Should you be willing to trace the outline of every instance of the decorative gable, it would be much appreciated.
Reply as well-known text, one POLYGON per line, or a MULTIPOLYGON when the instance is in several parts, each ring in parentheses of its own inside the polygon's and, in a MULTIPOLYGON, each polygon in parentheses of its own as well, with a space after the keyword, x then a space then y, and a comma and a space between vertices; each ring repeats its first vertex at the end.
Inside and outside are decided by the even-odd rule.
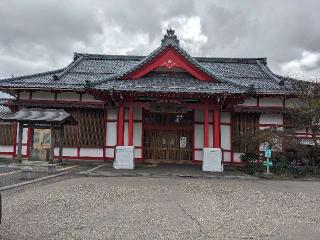
POLYGON ((179 47, 179 41, 174 33, 175 32, 170 28, 162 41, 162 46, 152 54, 145 59, 136 69, 130 72, 123 77, 125 79, 138 79, 157 68, 165 68, 171 71, 177 68, 182 69, 187 72, 193 76, 197 79, 206 81, 210 80, 217 81, 211 76, 198 66, 194 63, 197 61, 190 56, 183 50, 179 47))

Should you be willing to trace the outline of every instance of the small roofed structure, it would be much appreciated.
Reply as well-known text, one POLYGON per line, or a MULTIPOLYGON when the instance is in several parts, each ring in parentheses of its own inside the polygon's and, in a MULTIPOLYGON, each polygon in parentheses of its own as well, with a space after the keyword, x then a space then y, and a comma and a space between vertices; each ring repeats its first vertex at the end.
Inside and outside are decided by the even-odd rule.
POLYGON ((53 163, 54 158, 55 136, 55 130, 59 130, 60 133, 59 138, 59 161, 62 161, 63 149, 64 129, 64 125, 72 125, 76 124, 76 122, 72 115, 68 113, 62 109, 52 109, 32 108, 28 109, 24 108, 14 113, 1 115, 0 119, 5 122, 15 122, 19 123, 18 144, 18 154, 17 152, 19 162, 21 162, 22 154, 22 148, 23 128, 31 128, 31 142, 30 147, 34 146, 33 145, 34 135, 34 129, 51 129, 50 154, 50 163, 53 163))

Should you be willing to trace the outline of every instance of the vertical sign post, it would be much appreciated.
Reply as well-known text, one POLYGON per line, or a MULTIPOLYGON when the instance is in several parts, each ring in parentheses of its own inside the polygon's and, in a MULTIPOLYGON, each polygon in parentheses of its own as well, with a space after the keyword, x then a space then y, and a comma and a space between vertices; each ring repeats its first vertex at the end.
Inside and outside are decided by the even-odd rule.
POLYGON ((265 163, 265 164, 267 167, 267 174, 270 174, 270 166, 272 166, 272 161, 271 163, 270 159, 272 155, 272 151, 271 148, 266 148, 265 153, 265 157, 267 160, 265 163))

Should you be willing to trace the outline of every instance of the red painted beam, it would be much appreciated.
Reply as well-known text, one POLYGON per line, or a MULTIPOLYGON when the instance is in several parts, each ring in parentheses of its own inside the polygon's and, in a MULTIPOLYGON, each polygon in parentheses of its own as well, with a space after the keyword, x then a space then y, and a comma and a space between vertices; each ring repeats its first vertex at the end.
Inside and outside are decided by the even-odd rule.
POLYGON ((213 141, 214 145, 215 148, 219 148, 221 147, 221 143, 220 128, 220 113, 218 109, 215 109, 213 113, 213 125, 214 133, 214 137, 213 141))
POLYGON ((129 104, 129 114, 128 131, 128 144, 129 146, 133 146, 133 105, 131 101, 129 104))
POLYGON ((117 141, 117 145, 119 146, 123 146, 124 144, 124 106, 122 105, 119 106, 118 119, 118 131, 117 136, 118 134, 117 141))
POLYGON ((205 148, 209 147, 209 111, 208 106, 206 103, 204 110, 204 146, 205 148))

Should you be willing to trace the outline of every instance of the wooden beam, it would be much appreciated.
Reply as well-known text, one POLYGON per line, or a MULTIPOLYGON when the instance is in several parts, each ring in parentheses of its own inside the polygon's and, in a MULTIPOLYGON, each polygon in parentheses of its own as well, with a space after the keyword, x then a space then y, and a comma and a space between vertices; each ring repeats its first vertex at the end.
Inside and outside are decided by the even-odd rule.
POLYGON ((19 123, 18 141, 18 151, 17 156, 18 154, 18 159, 19 163, 21 163, 22 157, 22 146, 23 130, 23 124, 21 123, 19 123))
POLYGON ((33 149, 34 139, 34 127, 30 127, 30 150, 33 149))
POLYGON ((218 109, 215 109, 213 113, 213 123, 214 135, 213 144, 215 148, 219 148, 221 147, 221 143, 220 128, 220 113, 218 109))
POLYGON ((54 160, 54 156, 55 140, 55 136, 54 132, 56 131, 54 131, 55 129, 53 125, 51 128, 51 139, 50 150, 50 154, 49 163, 51 163, 52 164, 54 160))
POLYGON ((119 109, 118 112, 118 122, 117 143, 118 146, 123 146, 124 144, 124 106, 122 105, 120 105, 118 109, 119 109))
POLYGON ((205 148, 209 147, 209 111, 208 106, 206 103, 204 110, 204 146, 205 148))
POLYGON ((62 125, 60 129, 59 145, 59 156, 58 161, 61 162, 62 162, 63 154, 64 137, 64 126, 62 125))

